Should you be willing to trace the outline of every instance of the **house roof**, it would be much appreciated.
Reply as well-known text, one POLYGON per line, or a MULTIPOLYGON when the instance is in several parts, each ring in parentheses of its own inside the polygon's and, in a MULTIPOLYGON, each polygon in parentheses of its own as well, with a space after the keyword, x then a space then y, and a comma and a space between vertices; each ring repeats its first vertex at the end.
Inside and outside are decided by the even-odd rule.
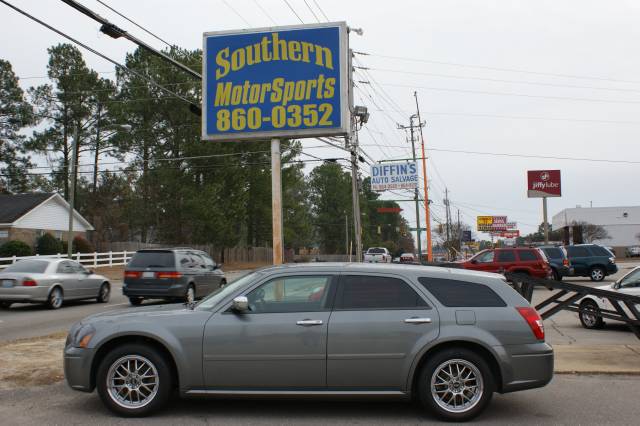
POLYGON ((29 193, 25 194, 18 194, 12 195, 4 194, 0 194, 0 223, 12 223, 48 199, 55 195, 54 193, 29 193))

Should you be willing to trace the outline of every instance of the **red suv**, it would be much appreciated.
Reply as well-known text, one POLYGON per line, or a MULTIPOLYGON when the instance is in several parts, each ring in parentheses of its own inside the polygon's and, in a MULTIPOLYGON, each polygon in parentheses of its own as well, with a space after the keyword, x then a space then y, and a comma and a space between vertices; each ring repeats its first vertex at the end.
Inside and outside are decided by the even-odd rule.
POLYGON ((498 273, 503 273, 507 272, 516 273, 523 273, 538 278, 552 278, 552 270, 546 257, 540 249, 534 248, 502 248, 482 251, 470 259, 461 263, 461 266, 466 269, 498 273))

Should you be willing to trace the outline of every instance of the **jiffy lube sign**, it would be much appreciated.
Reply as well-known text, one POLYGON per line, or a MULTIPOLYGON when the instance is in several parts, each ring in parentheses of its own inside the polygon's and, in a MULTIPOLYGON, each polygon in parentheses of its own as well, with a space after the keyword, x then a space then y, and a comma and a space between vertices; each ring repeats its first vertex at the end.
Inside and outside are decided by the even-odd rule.
POLYGON ((528 182, 528 192, 527 194, 529 198, 556 197, 561 197, 561 174, 560 170, 534 170, 527 172, 528 182))
POLYGON ((398 189, 413 189, 417 188, 418 182, 418 175, 416 162, 400 162, 375 164, 371 166, 371 189, 375 191, 380 191, 398 189))
POLYGON ((232 141, 286 137, 303 137, 343 135, 348 132, 349 124, 348 57, 347 28, 345 23, 328 23, 324 24, 282 27, 237 31, 205 33, 203 44, 203 115, 202 138, 206 140, 232 141))

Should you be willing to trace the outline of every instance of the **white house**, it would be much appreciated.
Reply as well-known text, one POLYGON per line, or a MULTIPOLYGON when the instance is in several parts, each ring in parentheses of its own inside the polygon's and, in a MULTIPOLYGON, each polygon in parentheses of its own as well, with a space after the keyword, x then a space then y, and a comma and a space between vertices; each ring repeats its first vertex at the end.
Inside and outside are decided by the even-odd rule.
MULTIPOLYGON (((60 240, 67 240, 67 236, 69 221, 69 205, 64 198, 57 193, 30 193, 13 195, 5 194, 0 194, 0 243, 9 240, 21 240, 33 247, 38 237, 48 232, 60 240)), ((74 236, 80 235, 86 238, 86 232, 94 229, 90 223, 74 209, 73 222, 74 236)))
POLYGON ((594 242, 596 243, 615 248, 619 252, 618 248, 623 249, 635 245, 640 245, 640 241, 638 237, 640 234, 640 206, 625 206, 621 207, 581 207, 565 209, 554 215, 552 219, 552 226, 554 230, 558 230, 576 223, 584 222, 585 223, 602 226, 607 232, 610 238, 594 242))

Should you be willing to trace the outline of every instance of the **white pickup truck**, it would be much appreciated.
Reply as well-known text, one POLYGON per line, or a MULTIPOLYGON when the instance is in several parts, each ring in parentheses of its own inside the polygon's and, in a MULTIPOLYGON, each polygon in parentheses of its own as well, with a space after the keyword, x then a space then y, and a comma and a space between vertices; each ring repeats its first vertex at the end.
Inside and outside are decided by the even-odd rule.
POLYGON ((386 248, 380 247, 373 247, 368 249, 364 256, 364 262, 373 263, 392 263, 392 256, 386 248))

